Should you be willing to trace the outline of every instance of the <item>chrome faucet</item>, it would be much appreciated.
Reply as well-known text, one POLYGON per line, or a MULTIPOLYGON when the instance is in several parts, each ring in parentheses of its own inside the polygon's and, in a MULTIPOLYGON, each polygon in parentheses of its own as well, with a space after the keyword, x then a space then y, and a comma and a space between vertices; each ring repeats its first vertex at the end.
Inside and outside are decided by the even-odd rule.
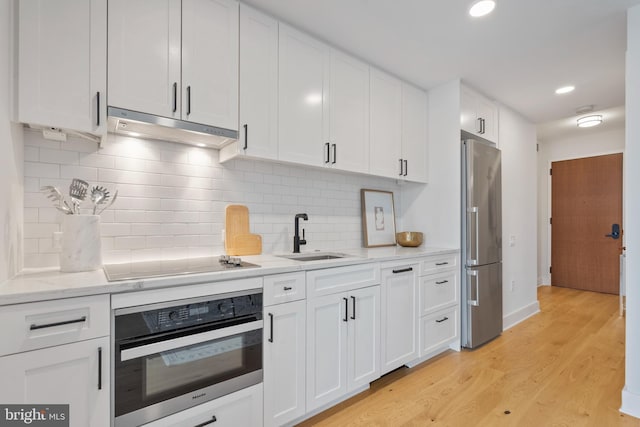
POLYGON ((300 253, 300 245, 304 245, 307 243, 305 239, 305 229, 302 230, 302 239, 300 239, 299 230, 299 219, 303 219, 304 221, 308 221, 308 215, 305 213, 300 213, 295 215, 295 232, 293 240, 293 253, 300 253))

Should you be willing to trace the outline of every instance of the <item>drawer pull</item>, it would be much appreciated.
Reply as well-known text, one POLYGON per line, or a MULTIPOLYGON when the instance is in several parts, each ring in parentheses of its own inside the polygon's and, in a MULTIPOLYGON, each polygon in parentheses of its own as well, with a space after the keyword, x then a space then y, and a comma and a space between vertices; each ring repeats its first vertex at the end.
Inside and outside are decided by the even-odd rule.
POLYGON ((439 320, 435 320, 437 324, 438 323, 441 323, 449 319, 448 318, 448 317, 445 316, 445 317, 439 320))
POLYGON ((441 281, 436 281, 435 283, 439 285, 439 284, 443 284, 448 283, 448 280, 445 280, 441 281))
POLYGON ((40 329, 53 327, 70 324, 78 323, 82 323, 86 321, 86 316, 82 316, 81 318, 70 320, 39 325, 35 324, 31 324, 30 326, 30 330, 36 330, 40 329))
POLYGON ((395 274, 407 272, 409 272, 413 271, 413 268, 411 267, 409 267, 407 268, 395 270, 394 268, 393 273, 395 274))
POLYGON ((202 427, 213 423, 217 421, 217 419, 215 415, 213 415, 211 420, 195 425, 194 427, 202 427))
POLYGON ((283 289, 285 290, 283 291, 287 291, 292 290, 292 287, 285 286, 283 289))
POLYGON ((442 262, 438 263, 435 263, 436 266, 448 265, 450 263, 446 262, 442 262))

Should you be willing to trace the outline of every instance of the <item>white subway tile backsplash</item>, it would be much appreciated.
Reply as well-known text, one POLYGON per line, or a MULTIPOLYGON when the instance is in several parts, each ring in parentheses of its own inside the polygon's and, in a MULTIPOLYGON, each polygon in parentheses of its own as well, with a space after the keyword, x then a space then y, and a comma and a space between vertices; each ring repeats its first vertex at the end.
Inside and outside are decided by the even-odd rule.
MULTIPOLYGON (((25 131, 25 265, 29 267, 58 266, 58 255, 53 247, 52 232, 58 230, 62 216, 38 189, 43 185, 56 185, 66 195, 72 177, 86 179, 90 184, 107 186, 112 195, 118 189, 118 199, 112 207, 101 214, 103 263, 115 263, 176 257, 217 255, 224 252, 223 234, 226 205, 245 204, 250 209, 250 230, 263 236, 263 252, 290 252, 292 243, 294 215, 303 211, 309 215, 309 221, 303 222, 308 242, 304 250, 333 250, 361 246, 360 188, 374 188, 397 192, 399 186, 391 180, 283 164, 237 159, 220 164, 218 151, 161 141, 139 139, 109 134, 101 150, 94 144, 70 136, 68 142, 60 143, 43 140, 39 132, 25 131)), ((91 203, 84 202, 83 213, 90 213, 91 203)), ((396 210, 401 204, 396 199, 396 210)))

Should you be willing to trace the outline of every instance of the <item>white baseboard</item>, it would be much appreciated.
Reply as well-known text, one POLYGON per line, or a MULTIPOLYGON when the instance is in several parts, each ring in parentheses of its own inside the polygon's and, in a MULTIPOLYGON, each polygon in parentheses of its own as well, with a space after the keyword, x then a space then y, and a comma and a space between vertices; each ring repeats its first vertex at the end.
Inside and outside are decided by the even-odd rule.
POLYGON ((507 331, 506 330, 510 328, 532 316, 540 312, 539 302, 537 300, 532 303, 518 310, 504 316, 503 317, 503 330, 507 331))
POLYGON ((622 391, 622 402, 620 412, 630 415, 637 418, 640 418, 640 394, 633 393, 628 390, 626 386, 622 391))
POLYGON ((551 281, 551 277, 548 275, 538 276, 538 286, 550 286, 551 281))

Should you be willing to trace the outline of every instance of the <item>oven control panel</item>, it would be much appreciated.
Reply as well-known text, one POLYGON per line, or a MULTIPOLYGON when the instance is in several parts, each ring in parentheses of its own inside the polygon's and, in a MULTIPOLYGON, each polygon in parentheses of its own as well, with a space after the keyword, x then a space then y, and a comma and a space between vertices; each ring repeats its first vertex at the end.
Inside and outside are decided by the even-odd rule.
POLYGON ((251 315, 262 317, 262 293, 245 295, 215 300, 194 303, 147 311, 141 313, 149 332, 158 332, 205 324, 213 323, 251 315))

